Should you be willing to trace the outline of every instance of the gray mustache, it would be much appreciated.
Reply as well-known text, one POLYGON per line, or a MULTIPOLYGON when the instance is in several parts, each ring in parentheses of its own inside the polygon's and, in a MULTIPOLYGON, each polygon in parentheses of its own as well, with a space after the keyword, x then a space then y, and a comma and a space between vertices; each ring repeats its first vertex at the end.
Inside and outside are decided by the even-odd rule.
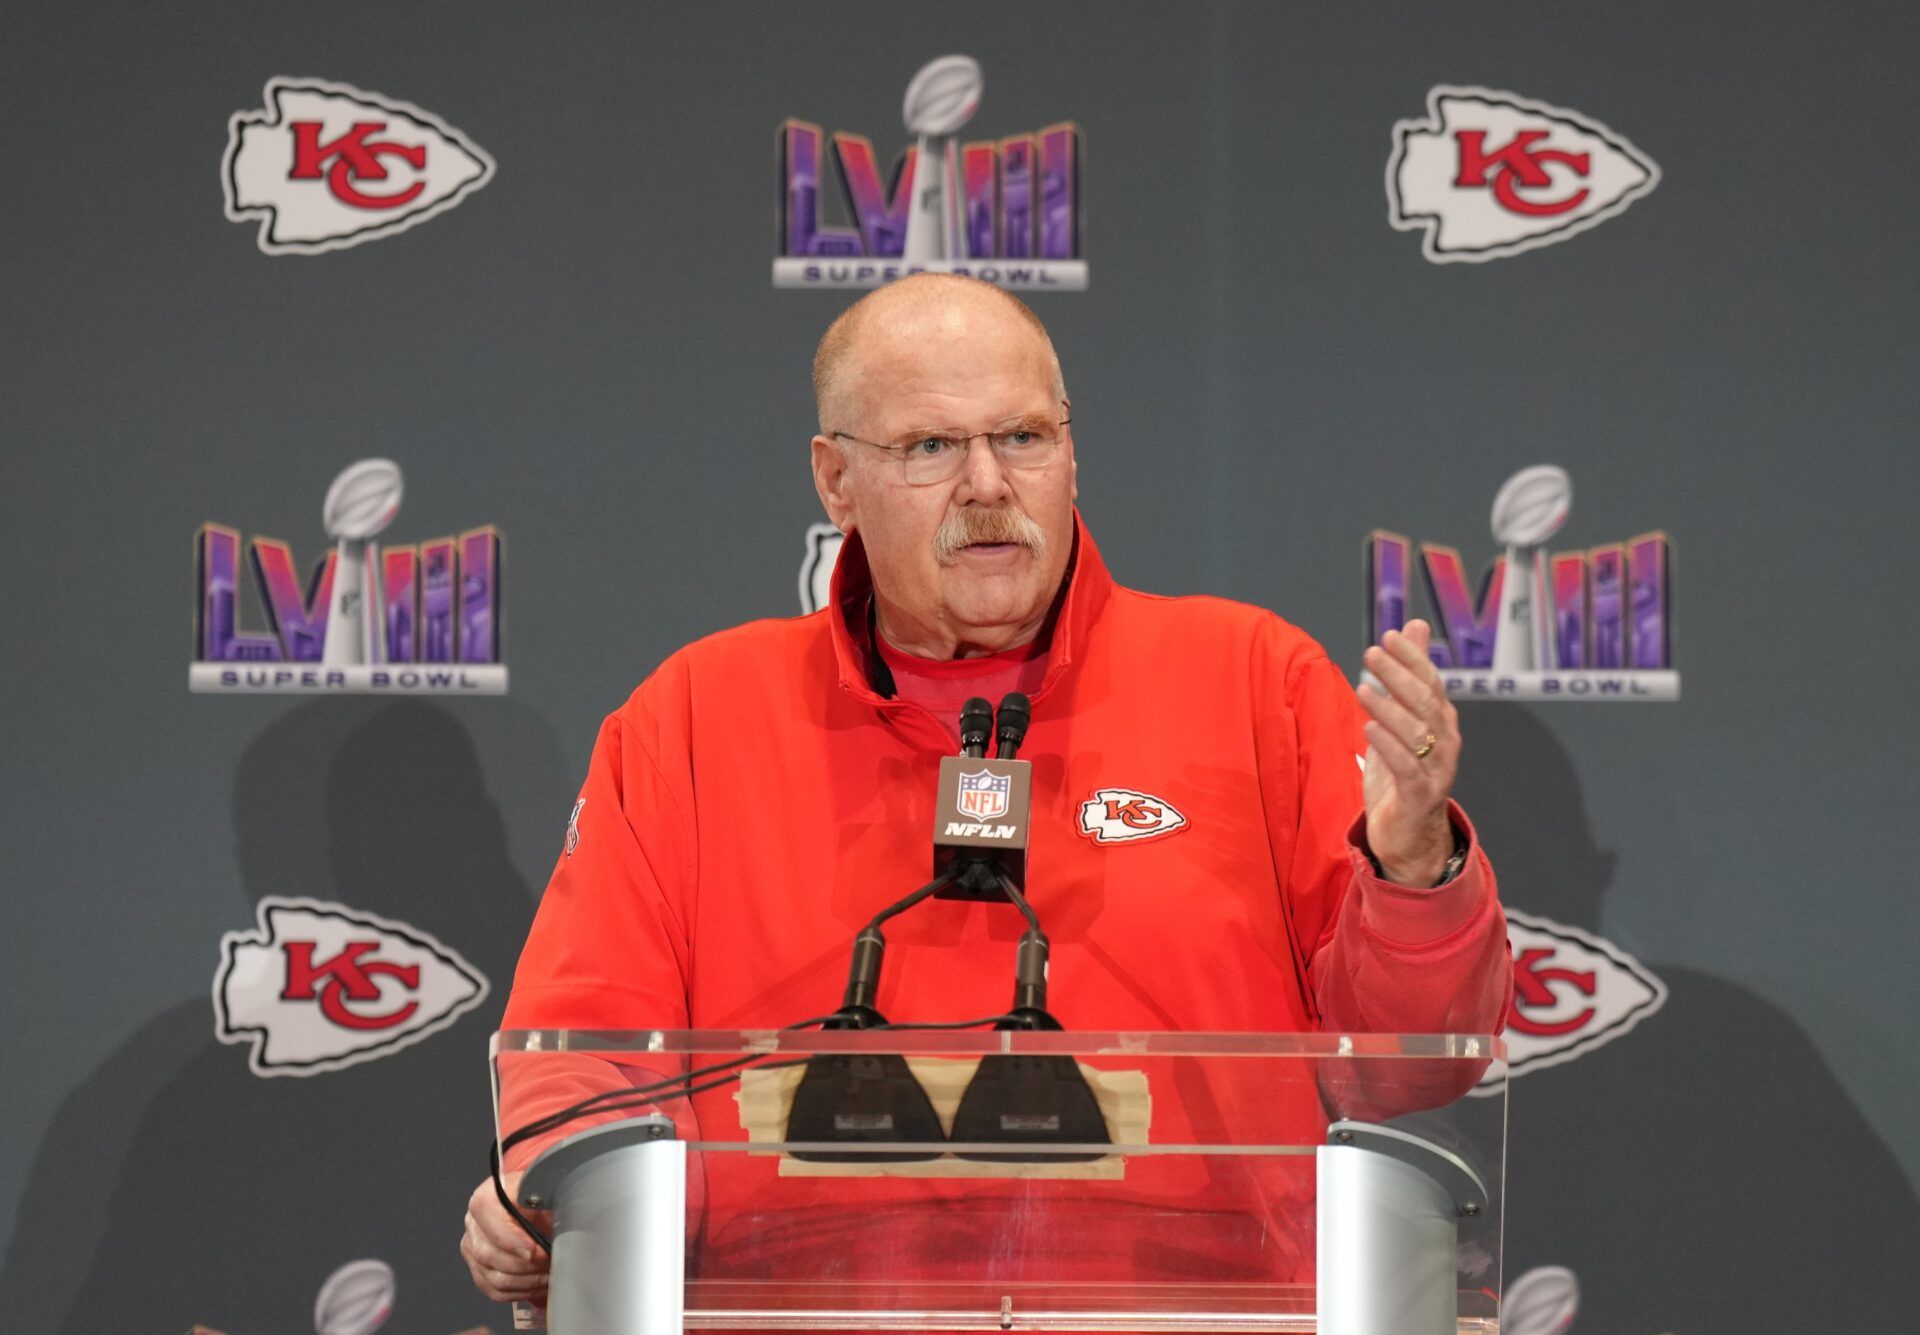
POLYGON ((1016 543, 1026 548, 1037 557, 1044 555, 1047 539, 1039 525, 1028 516, 1011 508, 978 509, 966 507, 951 514, 942 522, 934 538, 936 560, 943 565, 953 563, 967 546, 975 544, 1000 543, 1016 543))

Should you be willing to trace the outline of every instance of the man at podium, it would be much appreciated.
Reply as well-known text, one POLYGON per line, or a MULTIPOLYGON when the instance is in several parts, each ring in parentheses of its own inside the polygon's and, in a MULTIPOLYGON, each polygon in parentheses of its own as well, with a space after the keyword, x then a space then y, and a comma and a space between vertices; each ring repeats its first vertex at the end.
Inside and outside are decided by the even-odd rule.
MULTIPOLYGON (((1451 791, 1462 747, 1458 726, 1417 621, 1366 652, 1370 681, 1355 693, 1315 640, 1269 611, 1216 598, 1151 596, 1115 584, 1076 506, 1076 447, 1061 366, 1041 321, 1016 297, 969 278, 918 274, 869 293, 831 324, 813 362, 820 431, 811 440, 813 480, 830 519, 846 535, 827 608, 806 617, 756 622, 704 638, 668 658, 602 726, 560 857, 521 959, 503 1024, 509 1029, 775 1028, 834 1009, 853 936, 875 911, 927 878, 936 769, 958 746, 962 702, 1025 693, 1032 717, 1020 754, 1034 764, 1026 894, 1052 935, 1052 1012, 1080 1030, 1498 1032, 1511 996, 1511 966, 1492 871, 1451 791)), ((1001 1014, 1023 921, 1007 904, 934 900, 895 920, 876 1008, 897 1023, 1001 1014)), ((462 1252, 481 1291, 499 1300, 541 1296, 547 1264, 482 1183, 470 1199, 462 1252)))

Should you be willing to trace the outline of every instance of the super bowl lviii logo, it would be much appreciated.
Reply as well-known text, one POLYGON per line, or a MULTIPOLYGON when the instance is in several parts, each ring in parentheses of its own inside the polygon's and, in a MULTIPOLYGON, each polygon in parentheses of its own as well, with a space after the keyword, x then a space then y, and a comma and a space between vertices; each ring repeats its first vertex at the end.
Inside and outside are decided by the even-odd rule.
POLYGON ((262 109, 234 113, 221 167, 227 218, 237 222, 259 219, 258 246, 268 254, 312 254, 344 248, 410 228, 454 207, 492 178, 494 161, 457 129, 417 106, 338 83, 314 79, 273 78, 265 86, 262 109))
MULTIPOLYGON (((1572 484, 1565 470, 1544 464, 1523 470, 1501 486, 1492 506, 1492 537, 1505 551, 1494 559, 1473 595, 1461 555, 1455 548, 1421 542, 1418 562, 1436 630, 1429 651, 1452 697, 1561 700, 1677 700, 1680 677, 1672 662, 1672 544, 1658 531, 1585 549, 1549 553, 1547 547, 1571 514, 1572 484)), ((1409 538, 1377 529, 1367 542, 1369 644, 1408 621, 1416 560, 1409 538)))
POLYGON ((1656 164, 1622 136, 1580 113, 1487 88, 1439 86, 1429 92, 1427 120, 1403 120, 1395 126, 1386 176, 1390 225, 1401 231, 1424 231, 1423 253, 1432 263, 1481 262, 1563 241, 1618 214, 1654 189, 1661 177, 1656 164))
POLYGON ((778 130, 779 195, 773 280, 775 287, 871 288, 913 272, 957 272, 1008 288, 1078 290, 1087 285, 1087 266, 1080 251, 1080 131, 1068 122, 992 140, 961 142, 960 135, 981 105, 984 75, 974 59, 956 55, 936 59, 917 73, 906 88, 902 118, 912 142, 884 181, 872 141, 865 136, 835 131, 829 138, 818 125, 789 119, 778 130), (848 224, 828 223, 824 208, 829 175, 838 179, 848 224))
POLYGON ((501 660, 502 535, 489 525, 417 544, 383 547, 375 540, 398 515, 403 491, 402 472, 389 460, 357 462, 339 475, 326 495, 321 518, 334 547, 316 562, 303 585, 289 543, 257 535, 244 544, 268 630, 243 630, 242 534, 217 523, 203 524, 195 538, 194 647, 188 685, 196 692, 502 694, 507 688, 507 668, 501 660))

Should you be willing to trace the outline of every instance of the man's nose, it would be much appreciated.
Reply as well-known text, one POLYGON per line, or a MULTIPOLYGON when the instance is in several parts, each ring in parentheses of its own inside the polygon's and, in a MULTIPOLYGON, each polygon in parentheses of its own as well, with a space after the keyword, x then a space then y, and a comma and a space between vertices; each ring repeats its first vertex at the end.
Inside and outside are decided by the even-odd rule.
POLYGON ((980 435, 969 441, 967 454, 962 467, 963 488, 967 494, 963 499, 992 504, 1009 495, 1011 490, 1006 469, 992 449, 988 436, 980 435))

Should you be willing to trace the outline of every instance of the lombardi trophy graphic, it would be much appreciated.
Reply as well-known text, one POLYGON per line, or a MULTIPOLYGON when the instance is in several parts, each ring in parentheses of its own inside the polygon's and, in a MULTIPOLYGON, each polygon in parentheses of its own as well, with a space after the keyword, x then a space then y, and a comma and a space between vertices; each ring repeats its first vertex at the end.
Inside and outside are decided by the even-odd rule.
POLYGON ((375 538, 398 515, 403 489, 401 470, 392 460, 368 459, 352 464, 337 477, 329 489, 322 510, 326 534, 337 543, 334 577, 322 652, 322 664, 329 668, 386 662, 386 641, 381 557, 375 538))
POLYGON ((904 241, 903 259, 910 264, 966 259, 957 135, 977 110, 984 81, 978 63, 968 56, 950 55, 933 60, 915 75, 905 93, 903 112, 907 132, 917 136, 916 162, 904 241))
POLYGON ((1570 512, 1571 484, 1568 473, 1554 465, 1539 465, 1522 470, 1504 483, 1494 499, 1491 518, 1493 539, 1507 548, 1491 668, 1499 674, 1550 670, 1555 664, 1545 544, 1562 528, 1570 512))

